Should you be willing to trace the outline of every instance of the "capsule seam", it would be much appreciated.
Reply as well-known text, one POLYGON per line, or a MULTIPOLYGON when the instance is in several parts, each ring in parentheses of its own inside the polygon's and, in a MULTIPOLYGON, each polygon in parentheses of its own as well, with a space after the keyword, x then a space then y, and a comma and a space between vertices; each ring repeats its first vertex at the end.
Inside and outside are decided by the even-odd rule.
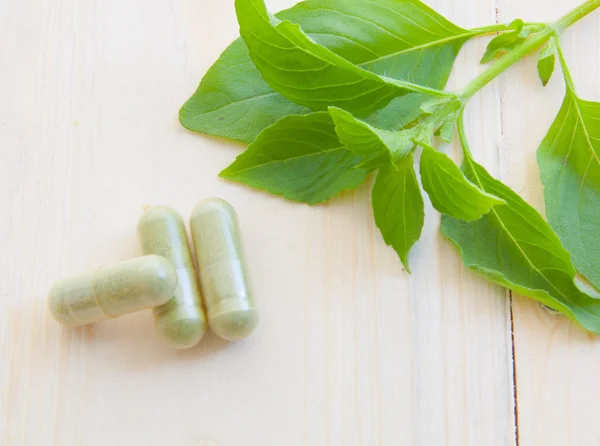
POLYGON ((109 318, 111 319, 115 319, 119 317, 119 315, 113 315, 109 313, 104 309, 102 305, 101 300, 98 299, 99 294, 100 294, 97 290, 97 283, 96 276, 98 272, 102 267, 101 267, 94 271, 92 279, 92 290, 94 295, 94 299, 98 307, 102 312, 104 314, 109 318))

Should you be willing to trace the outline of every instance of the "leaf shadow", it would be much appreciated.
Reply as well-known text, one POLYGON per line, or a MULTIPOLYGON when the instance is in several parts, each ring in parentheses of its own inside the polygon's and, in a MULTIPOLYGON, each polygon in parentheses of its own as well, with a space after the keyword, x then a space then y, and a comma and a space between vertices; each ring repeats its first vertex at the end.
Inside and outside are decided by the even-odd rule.
POLYGON ((225 137, 194 131, 187 128, 179 124, 179 132, 201 140, 206 139, 212 142, 216 143, 221 147, 225 148, 229 148, 233 150, 239 150, 240 152, 246 149, 249 144, 243 141, 236 140, 225 137))

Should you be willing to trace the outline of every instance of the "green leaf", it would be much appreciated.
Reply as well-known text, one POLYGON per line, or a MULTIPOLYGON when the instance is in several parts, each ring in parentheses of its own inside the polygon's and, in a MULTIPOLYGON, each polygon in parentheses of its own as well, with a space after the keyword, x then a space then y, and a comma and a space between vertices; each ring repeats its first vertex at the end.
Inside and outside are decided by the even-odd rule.
POLYGON ((452 69, 453 63, 463 44, 479 32, 461 29, 418 0, 372 0, 366 4, 364 0, 309 0, 299 4, 299 10, 307 14, 311 19, 300 21, 295 12, 284 18, 300 25, 305 32, 318 43, 330 49, 342 57, 376 74, 423 85, 433 88, 442 88, 446 83, 452 69), (356 54, 360 52, 360 47, 368 49, 358 61, 356 54), (354 46, 346 44, 348 40, 355 42, 354 46))
POLYGON ((242 183, 296 201, 313 204, 325 201, 345 190, 356 188, 366 177, 369 171, 355 167, 362 161, 362 157, 358 156, 350 151, 341 144, 335 132, 333 122, 327 112, 321 112, 305 115, 285 117, 272 126, 264 130, 257 138, 232 164, 220 173, 221 177, 242 183))
POLYGON ((250 58, 245 44, 241 39, 237 39, 227 49, 205 75, 196 92, 183 106, 179 113, 180 123, 187 129, 250 143, 265 128, 287 115, 309 113, 309 109, 291 102, 272 90, 264 81, 250 58))
POLYGON ((384 129, 399 131, 414 121, 422 115, 421 106, 423 103, 428 101, 430 97, 422 94, 412 93, 393 100, 385 107, 376 111, 367 117, 361 119, 371 125, 384 129))
POLYGON ((452 143, 452 138, 453 132, 460 114, 460 111, 457 111, 450 113, 442 123, 440 127, 436 132, 435 135, 441 137, 444 142, 448 143, 452 143))
MULTIPOLYGON (((303 154, 307 147, 315 154, 320 151, 328 153, 334 148, 341 150, 337 153, 350 152, 337 137, 333 121, 322 111, 299 116, 287 116, 263 131, 255 142, 236 162, 222 173, 222 177, 236 180, 267 191, 272 191, 293 200, 312 203, 324 201, 338 193, 339 187, 345 188, 348 180, 348 189, 358 186, 365 172, 379 166, 379 162, 369 166, 362 154, 357 154, 356 164, 346 162, 348 158, 344 155, 342 164, 336 167, 336 171, 341 173, 339 178, 334 178, 330 188, 325 184, 314 182, 318 189, 309 194, 299 189, 306 186, 302 182, 312 180, 314 176, 326 175, 328 162, 335 163, 335 158, 328 157, 325 163, 305 178, 306 172, 290 172, 291 167, 298 166, 303 169, 310 165, 305 161, 316 161, 317 157, 292 160, 287 160, 284 168, 275 164, 269 165, 268 177, 263 180, 256 177, 266 168, 260 162, 260 155, 266 150, 270 152, 274 146, 279 148, 281 139, 286 137, 286 130, 293 127, 293 147, 299 150, 298 154, 303 154), (252 168, 246 172, 246 163, 251 163, 252 168), (237 172, 240 168, 244 172, 237 172), (277 166, 276 170, 271 168, 277 166)), ((414 120, 414 116, 420 114, 419 105, 425 98, 421 95, 411 94, 406 97, 412 100, 411 108, 393 101, 388 106, 391 113, 378 113, 369 117, 369 121, 376 125, 391 125, 387 116, 393 113, 398 116, 394 126, 403 126, 414 120)), ((277 159, 284 158, 288 155, 286 145, 277 151, 277 159)), ((369 124, 364 124, 371 128, 369 124)))
POLYGON ((463 173, 458 167, 448 156, 429 147, 424 147, 420 162, 420 170, 423 187, 428 194, 433 206, 440 212, 465 221, 477 220, 487 213, 496 205, 501 205, 505 204, 503 200, 481 189, 467 179, 463 173))
POLYGON ((329 112, 335 124, 335 130, 341 142, 350 150, 364 159, 360 166, 364 169, 374 169, 386 163, 394 163, 400 158, 407 155, 413 149, 414 144, 408 136, 402 133, 380 129, 356 118, 350 113, 339 108, 334 107, 330 107, 329 112))
POLYGON ((421 234, 424 222, 424 204, 413 166, 413 157, 412 152, 394 165, 388 163, 379 170, 372 192, 372 204, 376 225, 380 230, 386 243, 395 249, 406 269, 409 273, 408 255, 412 247, 419 238, 421 234))
POLYGON ((568 86, 565 99, 553 124, 538 150, 537 157, 545 190, 545 197, 547 216, 550 224, 559 235, 564 245, 572 255, 574 266, 596 287, 600 289, 600 103, 581 100, 568 86))
MULTIPOLYGON (((444 88, 456 57, 464 42, 478 33, 460 29, 423 4, 412 0, 380 0, 376 6, 365 8, 363 1, 333 0, 310 0, 275 15, 279 18, 299 24, 313 40, 367 70, 393 78, 405 79, 434 88, 444 88)), ((309 113, 308 108, 294 104, 273 90, 262 78, 249 56, 247 48, 242 39, 237 39, 222 55, 203 78, 197 90, 180 110, 180 120, 183 126, 191 130, 243 141, 250 142, 264 129, 288 114, 309 113)), ((412 94, 392 101, 389 108, 375 112, 379 121, 390 122, 380 127, 389 129, 396 128, 394 108, 401 108, 406 100, 409 110, 415 110, 411 105, 420 95, 412 94)))
POLYGON ((544 87, 546 86, 550 79, 554 71, 556 58, 556 44, 553 38, 545 45, 540 54, 540 57, 537 64, 538 73, 544 87))
POLYGON ((425 147, 433 148, 432 135, 439 136, 446 142, 450 143, 452 138, 452 134, 457 121, 462 109, 464 108, 465 104, 460 98, 437 98, 423 103, 420 108, 427 117, 424 117, 418 125, 422 129, 413 129, 411 133, 419 135, 414 138, 415 143, 425 147))
POLYGON ((458 247, 466 266, 491 280, 520 294, 532 298, 553 309, 559 311, 578 322, 587 329, 600 334, 600 299, 595 299, 580 291, 574 282, 575 270, 570 260, 568 252, 562 246, 559 239, 537 211, 530 206, 513 191, 499 181, 491 177, 484 168, 467 158, 463 167, 468 178, 487 192, 503 199, 507 205, 495 207, 478 221, 466 222, 446 216, 442 217, 442 233, 458 247))
MULTIPOLYGON (((315 183, 319 188, 314 195, 298 190, 302 185, 302 181, 312 179, 314 175, 324 175, 327 170, 327 164, 319 166, 319 170, 312 173, 306 179, 303 172, 289 172, 290 167, 299 166, 302 170, 308 165, 298 160, 286 162, 286 168, 268 169, 269 177, 262 181, 256 177, 266 166, 259 165, 259 154, 265 150, 272 151, 272 145, 280 146, 279 140, 285 137, 286 129, 293 128, 293 147, 298 149, 302 155, 308 146, 314 154, 320 151, 329 153, 334 148, 344 149, 349 152, 337 136, 333 120, 323 112, 315 112, 300 116, 288 116, 264 130, 250 147, 252 150, 246 152, 231 166, 222 173, 222 177, 236 180, 267 191, 272 191, 293 200, 312 203, 326 200, 338 193, 338 187, 345 187, 345 180, 349 181, 348 190, 357 186, 365 171, 378 167, 379 163, 369 165, 361 154, 357 154, 356 165, 346 162, 347 158, 343 156, 343 163, 336 169, 344 174, 334 180, 330 190, 326 185, 315 183), (246 162, 257 162, 250 171, 237 172, 238 168, 245 169, 246 162), (280 187, 278 182, 285 186, 280 187)), ((413 103, 410 107, 393 101, 388 106, 390 113, 377 113, 369 117, 374 126, 381 125, 391 126, 388 116, 392 114, 398 116, 394 126, 402 127, 415 119, 420 113, 420 104, 425 98, 421 95, 412 94, 405 97, 413 103)), ((278 159, 286 156, 286 145, 275 155, 278 159)), ((335 158, 327 158, 329 162, 335 162, 335 158)), ((364 125, 370 128, 376 129, 365 122, 364 125)), ((382 134, 387 132, 381 129, 382 134)))
POLYGON ((249 49, 250 56, 266 81, 276 90, 293 102, 306 106, 314 110, 326 110, 328 106, 339 106, 360 116, 365 116, 386 105, 394 98, 406 94, 411 91, 424 92, 424 87, 379 75, 361 68, 326 48, 319 45, 303 32, 300 26, 286 20, 281 21, 269 15, 262 0, 236 0, 235 4, 241 34, 249 49))
POLYGON ((482 58, 480 63, 484 64, 489 62, 506 54, 516 47, 524 42, 530 33, 528 29, 524 29, 524 22, 520 19, 516 19, 511 23, 512 31, 503 33, 497 36, 490 41, 482 58))

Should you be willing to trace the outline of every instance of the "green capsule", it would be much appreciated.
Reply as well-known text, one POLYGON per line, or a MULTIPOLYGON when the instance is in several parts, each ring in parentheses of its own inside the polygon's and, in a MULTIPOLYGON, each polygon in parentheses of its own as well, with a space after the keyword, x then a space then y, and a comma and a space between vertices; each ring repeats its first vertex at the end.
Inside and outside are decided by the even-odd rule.
POLYGON ((171 300, 164 305, 153 309, 155 320, 155 326, 158 336, 174 349, 186 349, 195 346, 203 337, 206 331, 206 321, 188 239, 184 222, 178 213, 169 207, 161 206, 153 206, 146 210, 139 220, 137 228, 139 241, 145 254, 157 254, 169 259, 176 268, 179 285, 171 300))
POLYGON ((193 211, 190 222, 193 241, 196 253, 201 286, 208 314, 209 325, 215 334, 226 340, 238 340, 247 337, 256 328, 259 318, 259 313, 255 306, 249 283, 239 232, 236 213, 232 206, 222 199, 213 198, 200 202, 193 211))
POLYGON ((150 255, 103 266, 93 271, 58 281, 51 288, 48 299, 48 306, 55 319, 65 326, 74 327, 92 324, 166 303, 172 296, 178 282, 176 272, 172 264, 165 258, 154 255, 150 255))

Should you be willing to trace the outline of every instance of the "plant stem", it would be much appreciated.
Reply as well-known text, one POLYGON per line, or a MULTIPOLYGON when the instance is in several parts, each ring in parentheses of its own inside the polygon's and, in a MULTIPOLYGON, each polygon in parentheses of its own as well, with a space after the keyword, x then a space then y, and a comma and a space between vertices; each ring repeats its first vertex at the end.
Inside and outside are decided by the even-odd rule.
POLYGON ((496 63, 470 82, 462 91, 457 93, 460 98, 465 102, 495 78, 535 49, 550 38, 556 31, 551 27, 547 27, 507 54, 496 63))
MULTIPOLYGON (((415 92, 422 93, 435 97, 449 97, 454 96, 454 94, 443 90, 439 90, 408 82, 402 81, 402 86, 407 89, 415 92)), ((514 28, 509 24, 497 24, 471 29, 464 36, 473 37, 493 33, 512 30, 514 28)), ((535 24, 531 26, 536 26, 535 24)))
POLYGON ((435 89, 417 84, 412 83, 403 81, 398 81, 397 85, 407 89, 407 90, 419 93, 423 93, 435 97, 452 97, 455 95, 452 93, 447 91, 435 89))
POLYGON ((470 29, 468 32, 474 36, 503 31, 508 31, 514 29, 508 24, 495 24, 497 25, 492 25, 481 27, 470 29))
MULTIPOLYGON (((497 32, 510 31, 514 31, 515 28, 512 22, 505 24, 499 24, 491 25, 475 28, 469 30, 469 34, 475 36, 493 33, 497 32)), ((547 26, 545 23, 531 22, 524 23, 523 28, 536 28, 541 29, 547 26)))
POLYGON ((503 57, 495 64, 481 74, 472 81, 461 91, 456 94, 465 102, 500 74, 506 70, 549 39, 552 36, 562 31, 576 22, 600 6, 600 0, 589 0, 587 1, 564 16, 552 25, 548 25, 539 32, 509 53, 503 57))
POLYGON ((472 153, 469 146, 464 126, 464 111, 460 112, 457 122, 457 130, 459 138, 463 151, 464 157, 469 160, 473 159, 472 153))
POLYGON ((575 93, 575 86, 568 67, 562 47, 560 40, 557 36, 553 37, 556 48, 556 50, 563 74, 566 86, 571 92, 575 93))
POLYGON ((600 7, 600 0, 589 0, 584 3, 570 12, 554 23, 553 27, 560 33, 570 26, 584 17, 599 7, 600 7))

